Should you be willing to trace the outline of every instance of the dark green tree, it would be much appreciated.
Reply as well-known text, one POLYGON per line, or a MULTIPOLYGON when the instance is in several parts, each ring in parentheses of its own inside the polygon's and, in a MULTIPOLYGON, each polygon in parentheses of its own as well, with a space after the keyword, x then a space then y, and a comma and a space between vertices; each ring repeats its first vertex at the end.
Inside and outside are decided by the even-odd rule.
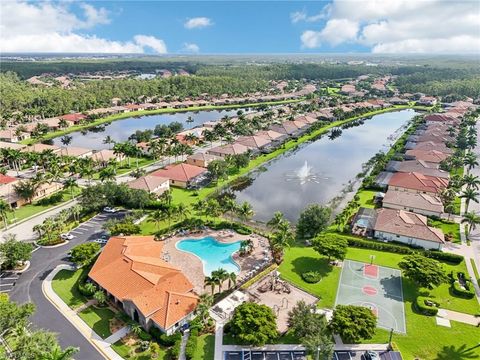
POLYGON ((331 215, 331 209, 317 204, 311 204, 304 209, 300 215, 297 225, 297 237, 300 239, 310 239, 316 236, 326 228, 330 219, 331 215))
POLYGON ((348 305, 337 305, 334 310, 332 318, 329 324, 329 327, 332 333, 340 335, 342 339, 345 343, 356 343, 362 340, 367 340, 372 338, 376 331, 377 319, 373 312, 368 308, 360 306, 348 305))

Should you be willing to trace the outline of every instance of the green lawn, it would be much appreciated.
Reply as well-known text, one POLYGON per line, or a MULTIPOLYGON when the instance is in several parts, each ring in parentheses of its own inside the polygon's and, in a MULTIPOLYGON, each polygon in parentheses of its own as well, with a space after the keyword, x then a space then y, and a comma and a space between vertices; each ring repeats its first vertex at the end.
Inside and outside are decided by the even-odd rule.
MULTIPOLYGON (((394 334, 394 339, 405 359, 413 359, 417 357, 423 360, 437 359, 442 360, 468 359, 474 357, 462 357, 471 353, 480 355, 480 347, 470 351, 464 350, 476 345, 480 336, 480 328, 460 323, 452 322, 452 328, 437 326, 434 317, 429 317, 417 314, 413 310, 412 304, 419 293, 417 288, 411 281, 402 278, 404 295, 407 329, 407 335, 394 334)), ((325 258, 319 255, 311 248, 296 246, 286 250, 285 258, 279 269, 282 277, 320 298, 318 307, 334 307, 340 272, 339 268, 330 269, 325 258), (301 279, 301 273, 308 270, 314 270, 322 272, 325 277, 317 284, 308 284, 301 279)), ((450 284, 445 284, 429 292, 431 296, 441 303, 443 308, 474 314, 480 313, 480 307, 475 299, 464 299, 452 296, 450 292, 450 284)), ((347 255, 348 259, 366 262, 370 262, 370 255, 375 255, 375 263, 381 266, 398 268, 398 263, 404 255, 357 248, 349 248, 347 255)), ((375 343, 384 343, 388 341, 388 331, 378 329, 376 336, 368 342, 375 343)), ((465 263, 456 266, 444 264, 446 271, 466 271, 465 263)))
POLYGON ((111 335, 109 324, 110 320, 114 318, 114 312, 108 308, 100 308, 92 305, 82 311, 78 314, 81 319, 101 337, 104 339, 111 335))
POLYGON ((451 223, 443 221, 437 220, 433 220, 429 219, 429 224, 433 227, 440 228, 446 236, 447 238, 447 236, 451 238, 451 242, 456 243, 461 243, 460 232, 460 225, 456 223, 451 223))
MULTIPOLYGON (((475 280, 480 286, 480 276, 477 269, 475 262, 473 258, 470 258, 470 262, 474 272, 475 276, 475 280)), ((472 280, 473 282, 473 279, 472 280)))
MULTIPOLYGON (((115 343, 111 345, 112 349, 123 358, 129 360, 151 360, 152 358, 151 354, 148 350, 144 352, 140 351, 139 346, 128 346, 123 343, 121 339, 115 343)), ((167 358, 167 350, 161 347, 161 351, 159 355, 156 359, 161 360, 167 358)))
POLYGON ((197 347, 193 356, 192 360, 214 360, 215 340, 215 336, 212 334, 205 334, 198 337, 197 347))
MULTIPOLYGON (((300 342, 299 339, 294 336, 291 332, 286 332, 286 333, 278 337, 278 338, 271 342, 271 344, 297 344, 300 342)), ((223 345, 236 345, 239 343, 229 334, 224 334, 223 339, 223 345)))
POLYGON ((52 287, 55 292, 68 306, 72 308, 76 308, 82 305, 88 301, 78 290, 77 285, 78 280, 81 275, 83 271, 88 271, 85 269, 81 269, 76 271, 64 270, 60 270, 55 276, 52 281, 52 287))
POLYGON ((357 192, 357 195, 361 198, 359 199, 360 205, 360 207, 369 208, 374 208, 375 206, 374 202, 374 198, 377 192, 377 191, 372 190, 368 190, 362 189, 357 192))

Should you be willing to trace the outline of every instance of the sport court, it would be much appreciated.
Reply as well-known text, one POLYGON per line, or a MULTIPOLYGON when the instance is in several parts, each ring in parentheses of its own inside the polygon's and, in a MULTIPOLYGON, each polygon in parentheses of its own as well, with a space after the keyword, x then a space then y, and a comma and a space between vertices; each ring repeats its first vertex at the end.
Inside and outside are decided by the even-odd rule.
POLYGON ((401 273, 399 270, 380 266, 373 264, 367 264, 350 260, 345 260, 343 264, 336 301, 336 305, 354 305, 367 307, 371 309, 377 317, 377 326, 389 330, 393 328, 395 332, 406 333, 405 317, 401 278, 401 273))

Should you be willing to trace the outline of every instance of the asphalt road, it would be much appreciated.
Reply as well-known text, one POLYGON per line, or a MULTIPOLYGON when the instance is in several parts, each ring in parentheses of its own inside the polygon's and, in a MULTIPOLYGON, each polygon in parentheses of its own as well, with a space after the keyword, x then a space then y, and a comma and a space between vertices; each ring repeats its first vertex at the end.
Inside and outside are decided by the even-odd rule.
POLYGON ((33 252, 31 260, 31 267, 16 280, 16 285, 10 290, 9 294, 10 298, 18 303, 33 302, 36 306, 36 311, 31 320, 35 327, 41 328, 52 331, 58 334, 59 343, 62 347, 73 346, 80 348, 80 350, 75 356, 75 360, 94 360, 103 358, 98 352, 70 322, 46 299, 42 291, 42 282, 53 269, 60 264, 64 263, 68 263, 67 254, 71 248, 81 243, 98 238, 103 233, 102 226, 108 219, 115 218, 120 218, 125 216, 125 212, 120 212, 113 214, 109 214, 103 213, 96 216, 72 231, 75 236, 68 244, 57 248, 40 248, 33 252))

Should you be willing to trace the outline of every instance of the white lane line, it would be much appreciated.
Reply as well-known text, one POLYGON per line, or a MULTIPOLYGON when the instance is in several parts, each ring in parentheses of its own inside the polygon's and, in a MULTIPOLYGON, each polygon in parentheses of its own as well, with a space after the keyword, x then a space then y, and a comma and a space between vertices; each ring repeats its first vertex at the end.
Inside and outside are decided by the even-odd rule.
POLYGON ((82 234, 84 233, 81 231, 75 230, 71 230, 73 231, 70 231, 70 233, 83 235, 82 234))
POLYGON ((4 278, 0 278, 2 280, 16 280, 20 277, 6 277, 4 278))
POLYGON ((9 292, 13 289, 9 289, 5 290, 0 290, 0 293, 4 293, 9 292))
POLYGON ((8 283, 6 284, 0 284, 0 288, 2 286, 13 286, 16 284, 12 283, 8 283))

